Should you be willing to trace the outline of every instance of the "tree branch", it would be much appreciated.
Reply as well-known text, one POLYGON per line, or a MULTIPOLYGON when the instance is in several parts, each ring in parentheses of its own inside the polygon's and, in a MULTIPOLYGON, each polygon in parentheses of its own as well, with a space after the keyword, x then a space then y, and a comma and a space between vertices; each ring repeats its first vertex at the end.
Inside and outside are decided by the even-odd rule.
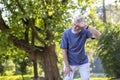
MULTIPOLYGON (((10 33, 8 39, 13 42, 14 45, 19 48, 29 53, 33 52, 31 51, 33 47, 28 43, 25 42, 27 41, 20 39, 22 40, 17 39, 16 37, 11 34, 10 33)), ((5 23, 3 19, 1 13, 0 16, 0 30, 4 31, 8 29, 10 28, 5 24, 5 23)), ((43 52, 44 51, 44 47, 40 47, 34 46, 34 51, 36 51, 36 50, 40 52, 43 52)))
POLYGON ((37 50, 37 51, 42 52, 44 51, 44 47, 31 46, 30 44, 25 42, 25 40, 21 39, 22 40, 18 40, 15 36, 9 35, 8 39, 12 41, 15 46, 27 52, 32 54, 33 52, 37 50), (34 47, 34 48, 33 49, 33 47, 34 47))
POLYGON ((5 23, 2 17, 2 12, 0 10, 0 29, 3 31, 9 29, 9 28, 5 23))
POLYGON ((36 29, 34 26, 34 22, 33 24, 34 20, 35 19, 30 19, 29 24, 34 33, 36 38, 42 43, 45 44, 44 40, 40 38, 36 29))

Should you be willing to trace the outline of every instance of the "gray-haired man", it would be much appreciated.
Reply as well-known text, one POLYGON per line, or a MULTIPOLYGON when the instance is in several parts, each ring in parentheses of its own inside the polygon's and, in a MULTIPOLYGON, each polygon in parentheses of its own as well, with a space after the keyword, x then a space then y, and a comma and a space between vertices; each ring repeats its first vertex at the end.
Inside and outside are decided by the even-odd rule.
POLYGON ((79 17, 75 19, 73 23, 73 27, 64 31, 62 38, 60 47, 62 48, 63 52, 63 57, 65 65, 64 68, 65 66, 64 71, 64 80, 73 80, 73 76, 76 68, 80 69, 79 70, 80 75, 82 80, 89 80, 90 76, 90 72, 89 67, 88 58, 85 51, 85 43, 88 38, 100 38, 101 34, 101 33, 94 28, 92 27, 87 26, 85 23, 84 19, 83 18, 79 18, 79 17))

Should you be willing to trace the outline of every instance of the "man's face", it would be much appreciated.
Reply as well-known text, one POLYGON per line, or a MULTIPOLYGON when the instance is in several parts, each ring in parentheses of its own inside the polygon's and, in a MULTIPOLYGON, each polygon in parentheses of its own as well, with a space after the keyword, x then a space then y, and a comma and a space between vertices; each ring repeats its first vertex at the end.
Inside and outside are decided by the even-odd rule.
POLYGON ((78 22, 77 20, 75 23, 74 21, 74 25, 73 28, 75 32, 79 32, 80 30, 84 29, 85 25, 85 22, 84 21, 80 21, 78 22))

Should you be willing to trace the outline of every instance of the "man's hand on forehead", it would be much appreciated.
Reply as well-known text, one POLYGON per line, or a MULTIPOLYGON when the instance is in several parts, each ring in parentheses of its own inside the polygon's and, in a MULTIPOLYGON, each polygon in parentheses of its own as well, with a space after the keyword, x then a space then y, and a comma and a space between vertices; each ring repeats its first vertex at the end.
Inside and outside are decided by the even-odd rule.
POLYGON ((85 22, 77 22, 73 25, 83 27, 85 26, 85 22))

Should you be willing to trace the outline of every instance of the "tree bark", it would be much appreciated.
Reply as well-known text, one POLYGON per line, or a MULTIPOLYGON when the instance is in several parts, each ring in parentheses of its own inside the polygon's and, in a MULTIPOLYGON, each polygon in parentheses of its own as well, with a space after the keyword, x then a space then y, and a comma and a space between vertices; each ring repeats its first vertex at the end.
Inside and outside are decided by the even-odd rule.
POLYGON ((106 11, 105 4, 105 0, 103 0, 103 22, 106 23, 107 22, 106 19, 106 11))
POLYGON ((38 76, 38 72, 37 65, 37 61, 33 61, 34 73, 34 79, 37 80, 38 76))
POLYGON ((55 51, 55 46, 53 45, 51 46, 46 46, 46 50, 44 54, 42 54, 42 59, 43 57, 42 61, 43 65, 42 66, 45 73, 45 80, 62 80, 60 77, 59 71, 57 65, 57 57, 55 51))

